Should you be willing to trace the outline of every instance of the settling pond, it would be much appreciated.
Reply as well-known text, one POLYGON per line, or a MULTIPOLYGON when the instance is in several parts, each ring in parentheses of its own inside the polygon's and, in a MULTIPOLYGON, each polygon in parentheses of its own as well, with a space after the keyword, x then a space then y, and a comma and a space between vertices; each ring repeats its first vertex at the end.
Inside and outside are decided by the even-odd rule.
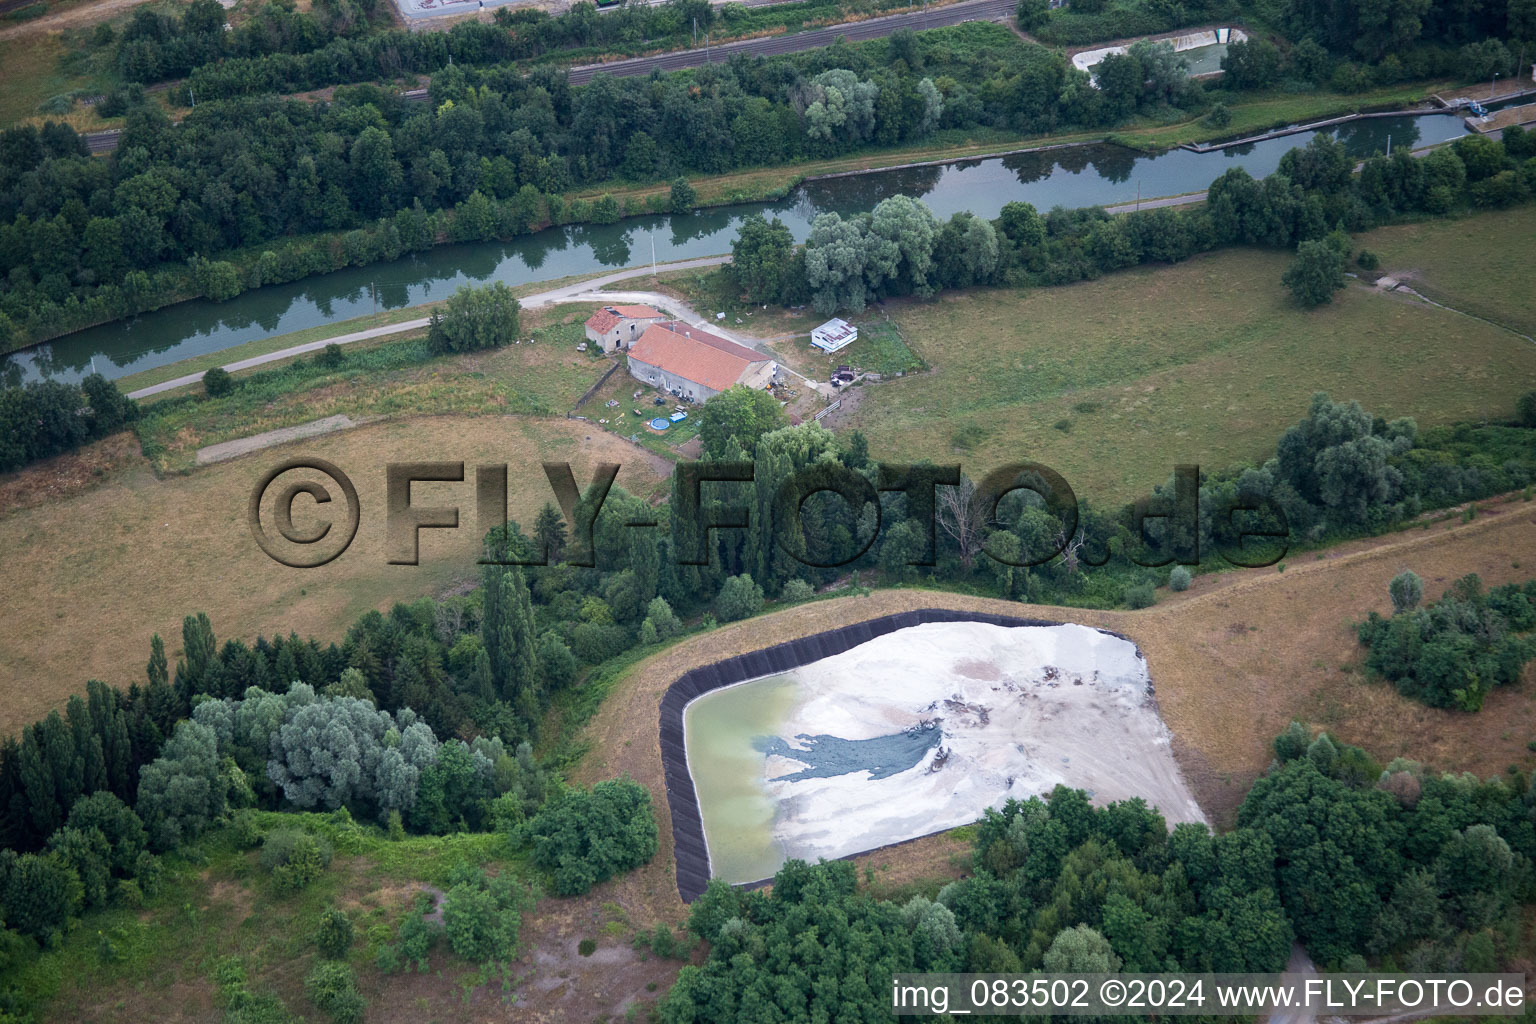
MULTIPOLYGON (((804 239, 815 216, 823 212, 858 213, 897 193, 922 198, 942 220, 963 209, 993 219, 1007 202, 1027 201, 1039 209, 1108 205, 1202 190, 1229 167, 1243 167, 1256 177, 1272 173, 1287 150, 1306 144, 1314 133, 1308 132, 1203 154, 1180 149, 1149 156, 1122 147, 1098 144, 929 166, 879 171, 807 182, 781 201, 710 208, 686 215, 629 217, 616 224, 555 227, 510 242, 439 246, 424 254, 250 291, 226 302, 193 301, 72 334, 7 357, 0 372, 12 384, 49 376, 71 381, 95 370, 113 379, 273 335, 444 298, 466 283, 497 280, 516 285, 645 264, 672 261, 728 252, 742 218, 755 212, 783 219, 798 241, 804 239)), ((1352 155, 1362 158, 1385 148, 1389 134, 1394 147, 1423 146, 1467 134, 1461 116, 1431 115, 1360 120, 1332 130, 1352 155)))
POLYGON ((1096 805, 1141 796, 1171 823, 1205 820, 1172 758, 1170 734, 1156 711, 1144 658, 1132 642, 1082 625, 1004 626, 972 621, 948 621, 904 627, 788 672, 717 689, 690 701, 683 713, 684 742, 713 876, 736 884, 768 878, 787 859, 838 858, 972 822, 1010 798, 1047 794, 1057 784, 1086 789, 1096 805))

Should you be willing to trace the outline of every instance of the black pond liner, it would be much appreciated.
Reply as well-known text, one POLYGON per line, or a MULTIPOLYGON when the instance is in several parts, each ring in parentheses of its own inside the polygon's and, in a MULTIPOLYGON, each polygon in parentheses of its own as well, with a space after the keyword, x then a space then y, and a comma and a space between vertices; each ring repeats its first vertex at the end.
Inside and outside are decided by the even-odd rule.
MULTIPOLYGON (((942 622, 976 622, 1007 627, 1063 625, 1057 621, 937 608, 928 608, 894 614, 811 635, 689 670, 668 687, 660 706, 660 744, 667 798, 671 814, 678 890, 684 902, 692 902, 703 893, 710 879, 710 867, 701 815, 686 756, 683 713, 689 702, 711 691, 745 681, 776 675, 844 652, 880 636, 917 625, 942 622)), ((857 856, 914 841, 917 837, 850 855, 857 856)), ((755 888, 771 883, 771 879, 739 884, 739 888, 755 888)), ((1132 642, 1127 636, 1100 628, 1096 631, 1132 642)), ((1143 657, 1137 645, 1137 657, 1143 657)))

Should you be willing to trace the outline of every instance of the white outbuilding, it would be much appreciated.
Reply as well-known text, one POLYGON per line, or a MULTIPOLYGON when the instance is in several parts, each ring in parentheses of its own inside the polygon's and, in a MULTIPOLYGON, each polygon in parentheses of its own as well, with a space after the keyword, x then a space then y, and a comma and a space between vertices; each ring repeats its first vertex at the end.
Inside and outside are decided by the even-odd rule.
POLYGON ((829 353, 836 352, 856 340, 858 335, 857 328, 840 319, 832 319, 811 331, 811 344, 829 353))

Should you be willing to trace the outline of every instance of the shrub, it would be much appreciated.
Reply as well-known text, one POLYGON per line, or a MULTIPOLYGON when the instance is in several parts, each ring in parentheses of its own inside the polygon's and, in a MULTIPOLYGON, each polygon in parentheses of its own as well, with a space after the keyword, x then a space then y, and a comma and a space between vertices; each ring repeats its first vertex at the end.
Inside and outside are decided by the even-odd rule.
POLYGON ((1522 426, 1536 428, 1536 390, 1524 393, 1517 402, 1517 412, 1519 421, 1522 426))
POLYGON ((727 622, 746 618, 756 614, 762 609, 764 598, 762 589, 747 572, 727 579, 716 599, 716 611, 720 621, 727 622))
POLYGON ((596 200, 591 209, 591 217, 594 222, 601 224, 613 224, 620 218, 620 207, 615 197, 610 194, 605 193, 596 200))
POLYGON ((447 894, 443 914, 444 930, 455 953, 467 960, 478 963, 511 959, 514 955, 520 930, 519 898, 512 875, 505 871, 494 879, 488 879, 483 870, 476 869, 465 873, 447 894))
POLYGON ((797 578, 791 580, 782 587, 781 596, 782 600, 788 603, 798 603, 808 600, 814 596, 814 589, 811 584, 801 579, 797 578))
POLYGON ((672 182, 670 189, 670 210, 676 214, 684 214, 692 212, 697 202, 697 193, 691 184, 683 177, 679 177, 672 182))
POLYGON ((312 1002, 336 1024, 358 1024, 362 1021, 365 1003, 357 989, 355 975, 350 965, 336 961, 322 961, 311 972, 306 980, 306 989, 312 1002))
POLYGON ((262 866, 271 872, 275 886, 282 892, 297 892, 318 878, 331 861, 332 849, 328 842, 311 834, 294 829, 277 829, 264 838, 260 859, 262 866))
POLYGON ((1394 614, 1399 614, 1417 607, 1422 599, 1423 591, 1422 579, 1414 572, 1406 570, 1393 578, 1389 585, 1389 593, 1394 609, 1394 614))
POLYGON ((231 824, 231 835, 237 848, 243 850, 256 849, 262 842, 262 832, 256 824, 254 814, 250 809, 243 809, 234 815, 231 824))
POLYGON ((328 369, 334 369, 341 366, 345 357, 340 344, 333 342, 327 344, 316 358, 316 362, 321 366, 328 369))
POLYGON ((1149 582, 1144 582, 1125 587, 1122 594, 1123 602, 1132 609, 1141 609, 1149 607, 1155 603, 1156 597, 1153 585, 1149 582))
POLYGON ((1169 588, 1175 592, 1182 592, 1188 589, 1192 581, 1192 574, 1187 567, 1181 565, 1174 567, 1169 576, 1169 588))
POLYGON ((398 930, 396 943, 381 946, 377 961, 379 969, 385 973, 392 973, 404 967, 414 964, 418 972, 425 972, 427 968, 427 957, 439 931, 426 922, 426 906, 419 906, 405 916, 398 930))
POLYGON ((544 807, 520 829, 522 834, 533 843, 532 860, 535 866, 554 874, 556 890, 560 895, 580 895, 619 872, 626 871, 649 861, 657 850, 658 838, 649 790, 627 778, 598 782, 590 791, 571 789, 544 807))
POLYGON ((1374 270, 1378 268, 1380 264, 1379 256, 1370 250, 1362 249, 1358 254, 1356 258, 1357 263, 1362 269, 1369 270, 1374 270))
POLYGON ((1221 103, 1217 103, 1207 115, 1205 119, 1208 126, 1215 128, 1225 128, 1231 123, 1231 115, 1227 107, 1221 103))
POLYGON ((596 942, 589 938, 580 940, 578 947, 578 954, 583 957, 589 957, 595 953, 596 949, 596 942))
POLYGON ((331 959, 343 959, 354 941, 354 932, 352 923, 346 914, 338 908, 332 907, 326 910, 322 916, 316 932, 315 940, 322 956, 331 959))
POLYGON ((203 379, 205 393, 210 397, 221 397, 234 392, 238 382, 225 370, 221 367, 215 367, 205 372, 203 379))

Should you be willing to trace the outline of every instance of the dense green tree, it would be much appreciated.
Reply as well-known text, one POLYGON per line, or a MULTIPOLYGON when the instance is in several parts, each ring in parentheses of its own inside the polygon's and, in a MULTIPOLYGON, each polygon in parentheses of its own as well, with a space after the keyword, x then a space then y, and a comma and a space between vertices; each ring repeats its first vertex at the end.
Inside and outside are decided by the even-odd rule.
POLYGON ((1295 258, 1282 277, 1284 283, 1300 304, 1311 307, 1331 302, 1333 292, 1344 287, 1344 259, 1334 247, 1323 241, 1305 241, 1300 244, 1295 258))
POLYGON ((657 850, 657 831, 649 791, 633 781, 616 779, 597 783, 591 790, 568 789, 549 803, 522 827, 522 833, 532 844, 532 861, 536 867, 553 874, 556 890, 560 895, 579 895, 616 874, 648 862, 657 850))
POLYGON ((727 578, 716 600, 715 607, 720 621, 727 622, 749 617, 758 613, 762 609, 764 597, 762 587, 755 582, 750 575, 745 573, 727 578))
POLYGON ((228 784, 221 770, 215 733, 206 726, 189 720, 179 723, 156 760, 142 769, 137 799, 137 812, 143 820, 153 847, 158 850, 169 850, 195 837, 221 817, 227 808, 228 784))
POLYGON ((482 870, 465 871, 448 891, 443 908, 444 931, 455 954, 476 964, 511 960, 516 952, 521 922, 521 898, 512 872, 505 871, 489 879, 482 870))
POLYGON ((518 338, 520 307, 517 299, 503 282, 497 281, 485 286, 464 286, 454 293, 440 313, 434 311, 428 339, 433 351, 440 353, 460 353, 503 346, 518 338))
POLYGON ((759 439, 765 434, 783 427, 786 421, 778 401, 768 392, 737 385, 712 397, 705 404, 700 415, 700 435, 706 456, 713 459, 729 459, 735 457, 750 457, 755 453, 759 439))
POLYGON ((765 303, 781 301, 785 293, 786 279, 793 265, 794 243, 789 229, 776 217, 771 223, 758 214, 751 214, 744 219, 732 246, 731 274, 750 302, 765 303))

